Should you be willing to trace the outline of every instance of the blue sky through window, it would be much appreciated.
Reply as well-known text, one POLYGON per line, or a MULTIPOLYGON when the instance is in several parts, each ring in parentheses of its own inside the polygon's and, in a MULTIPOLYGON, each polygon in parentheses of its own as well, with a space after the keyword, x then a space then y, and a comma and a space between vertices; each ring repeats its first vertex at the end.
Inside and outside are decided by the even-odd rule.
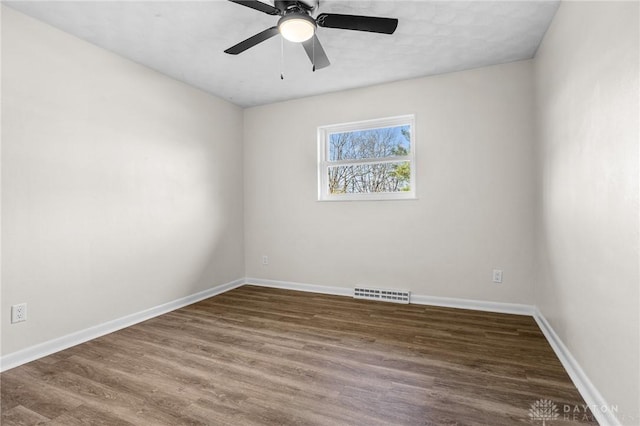
POLYGON ((411 151, 410 141, 410 125, 398 126, 329 134, 329 161, 371 159, 406 155, 411 151))

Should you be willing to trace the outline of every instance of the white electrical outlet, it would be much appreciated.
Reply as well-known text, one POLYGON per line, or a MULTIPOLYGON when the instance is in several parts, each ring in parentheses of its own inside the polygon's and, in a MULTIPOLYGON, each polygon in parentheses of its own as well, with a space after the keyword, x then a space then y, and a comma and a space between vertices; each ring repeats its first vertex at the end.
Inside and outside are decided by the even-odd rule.
POLYGON ((262 257, 262 264, 264 265, 268 265, 269 261, 268 260, 268 256, 264 255, 262 257))
POLYGON ((20 303, 22 304, 17 304, 12 306, 11 309, 11 323, 15 323, 22 322, 27 320, 27 304, 25 303, 20 303))
POLYGON ((496 283, 502 283, 503 279, 503 271, 498 269, 494 269, 493 272, 493 282, 496 283))

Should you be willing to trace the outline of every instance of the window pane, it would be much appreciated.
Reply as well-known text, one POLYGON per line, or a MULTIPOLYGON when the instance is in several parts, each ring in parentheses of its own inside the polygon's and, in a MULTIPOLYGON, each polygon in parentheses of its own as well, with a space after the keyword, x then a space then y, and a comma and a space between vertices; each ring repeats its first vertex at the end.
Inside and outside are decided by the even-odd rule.
POLYGON ((410 191, 410 162, 406 161, 404 162, 380 163, 376 164, 358 165, 333 166, 328 168, 329 194, 344 194, 392 192, 397 192, 410 191))
POLYGON ((329 161, 379 158, 408 155, 411 149, 410 140, 410 125, 402 125, 393 127, 338 133, 333 133, 329 135, 329 161))

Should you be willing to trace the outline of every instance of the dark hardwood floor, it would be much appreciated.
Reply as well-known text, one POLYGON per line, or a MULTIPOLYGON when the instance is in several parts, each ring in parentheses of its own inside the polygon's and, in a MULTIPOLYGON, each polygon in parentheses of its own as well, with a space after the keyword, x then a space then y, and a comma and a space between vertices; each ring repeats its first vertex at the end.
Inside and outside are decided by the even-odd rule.
POLYGON ((264 425, 268 424, 333 425, 542 425, 542 420, 530 417, 533 402, 550 399, 557 409, 558 418, 546 425, 596 424, 589 412, 565 419, 564 406, 576 407, 585 404, 532 317, 445 308, 364 301, 343 297, 246 286, 1 373, 1 425, 264 425))

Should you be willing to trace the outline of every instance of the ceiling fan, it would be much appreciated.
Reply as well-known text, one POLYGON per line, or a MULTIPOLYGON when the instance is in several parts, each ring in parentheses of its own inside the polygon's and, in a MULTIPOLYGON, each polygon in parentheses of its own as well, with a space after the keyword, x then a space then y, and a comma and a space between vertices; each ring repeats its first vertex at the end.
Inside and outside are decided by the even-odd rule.
POLYGON ((252 47, 273 37, 279 33, 289 41, 301 43, 313 65, 313 71, 329 66, 330 62, 315 33, 318 26, 319 27, 363 31, 386 34, 393 34, 398 24, 398 19, 365 16, 324 13, 319 14, 315 19, 311 16, 319 7, 319 0, 274 0, 274 6, 255 0, 228 0, 270 15, 280 16, 276 26, 271 27, 227 49, 225 53, 236 55, 252 47))

